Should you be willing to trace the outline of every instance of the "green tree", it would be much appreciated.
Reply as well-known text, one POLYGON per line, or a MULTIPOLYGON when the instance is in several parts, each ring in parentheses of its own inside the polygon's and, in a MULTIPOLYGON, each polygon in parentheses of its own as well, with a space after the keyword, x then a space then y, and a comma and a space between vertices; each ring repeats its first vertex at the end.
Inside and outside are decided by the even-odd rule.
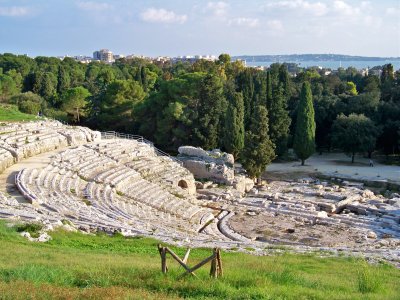
POLYGON ((16 86, 16 90, 19 94, 22 90, 23 82, 23 78, 21 74, 15 70, 14 69, 7 71, 5 74, 13 79, 14 82, 16 86))
MULTIPOLYGON (((41 71, 34 74, 33 92, 41 96, 50 102, 54 99, 53 98, 56 93, 57 83, 57 78, 55 74, 50 72, 43 72, 41 71)), ((55 105, 54 100, 53 102, 55 105)))
POLYGON ((283 155, 286 152, 289 134, 289 129, 291 122, 287 109, 287 103, 284 94, 283 84, 279 84, 279 86, 275 89, 273 94, 273 98, 270 105, 269 114, 269 129, 271 140, 275 144, 276 148, 276 154, 279 156, 283 155))
POLYGON ((146 93, 147 90, 147 86, 148 84, 146 68, 143 65, 141 68, 141 81, 143 89, 146 93))
POLYGON ((380 91, 379 86, 380 82, 378 77, 373 75, 372 75, 364 78, 364 84, 363 91, 366 92, 378 92, 380 91))
POLYGON ((248 131, 251 123, 252 112, 253 108, 254 90, 253 71, 253 70, 249 68, 246 68, 239 74, 237 79, 238 91, 241 91, 243 95, 245 111, 245 129, 248 131))
POLYGON ((384 84, 388 81, 390 81, 390 82, 394 80, 394 69, 393 65, 389 63, 383 66, 381 76, 381 80, 382 84, 384 84))
POLYGON ((220 54, 218 58, 218 63, 221 64, 225 64, 225 65, 230 63, 231 62, 231 58, 229 54, 223 54, 225 53, 221 54, 220 54))
POLYGON ((331 143, 330 134, 332 125, 337 116, 337 103, 342 100, 337 96, 332 94, 329 94, 318 97, 313 97, 314 99, 315 118, 316 126, 316 145, 318 148, 321 155, 324 147, 330 150, 331 146, 330 141, 331 143))
POLYGON ((351 113, 363 114, 371 118, 375 115, 378 109, 379 104, 380 100, 380 93, 379 91, 377 92, 363 93, 356 96, 350 97, 348 100, 346 111, 347 111, 347 115, 351 113))
POLYGON ((350 81, 346 83, 346 93, 350 95, 354 96, 358 95, 357 89, 355 83, 350 81))
POLYGON ((98 108, 99 112, 95 119, 96 122, 100 128, 105 129, 112 127, 116 130, 125 131, 131 131, 131 127, 133 127, 133 117, 134 107, 144 100, 145 94, 142 88, 138 82, 133 80, 115 80, 107 86, 106 90, 100 99, 98 108))
POLYGON ((272 88, 272 83, 271 74, 268 70, 267 75, 266 83, 267 93, 266 91, 267 97, 267 101, 266 106, 267 104, 267 109, 270 110, 271 105, 272 101, 272 97, 273 93, 272 88))
POLYGON ((262 174, 265 170, 266 166, 275 158, 274 145, 269 137, 268 128, 268 114, 267 110, 264 106, 258 105, 256 109, 251 128, 245 135, 245 145, 241 154, 241 163, 247 173, 251 178, 260 180, 262 174))
POLYGON ((315 133, 316 127, 314 113, 313 103, 311 90, 310 83, 306 81, 303 83, 298 107, 296 125, 293 148, 296 154, 301 160, 301 165, 304 165, 305 160, 313 154, 315 150, 315 133))
POLYGON ((80 122, 80 117, 85 115, 85 108, 88 104, 88 99, 91 95, 89 91, 83 87, 78 87, 69 89, 65 92, 63 96, 62 109, 68 113, 74 115, 75 121, 80 122))
POLYGON ((197 108, 198 114, 198 118, 194 123, 194 132, 195 142, 199 146, 205 149, 213 149, 218 147, 222 131, 223 121, 226 109, 226 100, 223 94, 223 88, 221 79, 215 75, 211 74, 207 74, 202 80, 200 84, 199 95, 199 99, 197 108))
POLYGON ((58 70, 57 83, 57 93, 61 95, 61 94, 69 88, 70 88, 70 77, 64 66, 60 65, 58 70))
POLYGON ((9 75, 0 74, 0 102, 4 102, 8 100, 10 97, 18 92, 17 87, 12 77, 8 76, 9 75))
POLYGON ((362 114, 351 114, 347 116, 340 114, 334 122, 332 128, 332 143, 337 147, 350 154, 352 163, 354 163, 355 154, 358 152, 368 152, 370 153, 374 150, 379 130, 371 120, 362 114))
POLYGON ((17 105, 20 111, 25 113, 37 115, 42 108, 43 102, 44 102, 42 97, 31 92, 26 92, 13 96, 10 100, 10 102, 17 105))
POLYGON ((283 91, 283 95, 284 95, 286 101, 288 101, 291 96, 291 83, 289 73, 287 67, 287 65, 283 64, 282 64, 279 69, 279 80, 280 84, 282 84, 283 91))
POLYGON ((228 108, 226 113, 225 124, 224 144, 226 151, 233 154, 236 159, 239 155, 244 146, 244 138, 245 134, 244 129, 244 108, 243 97, 242 93, 235 92, 233 89, 228 92, 228 102, 229 100, 228 108))

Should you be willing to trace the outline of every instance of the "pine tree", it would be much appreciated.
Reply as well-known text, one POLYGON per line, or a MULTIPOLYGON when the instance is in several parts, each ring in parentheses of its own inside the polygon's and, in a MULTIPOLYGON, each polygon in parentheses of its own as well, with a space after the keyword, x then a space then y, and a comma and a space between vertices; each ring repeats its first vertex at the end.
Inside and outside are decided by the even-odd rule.
POLYGON ((293 147, 295 152, 297 156, 301 159, 302 165, 304 165, 305 160, 313 154, 315 150, 315 132, 316 128, 314 116, 314 112, 311 89, 309 82, 304 82, 302 86, 298 108, 297 115, 297 119, 293 147))
POLYGON ((234 155, 235 158, 237 158, 244 146, 244 106, 243 97, 242 93, 235 92, 234 90, 230 90, 228 94, 229 105, 226 114, 225 122, 224 139, 224 144, 226 151, 234 155))
POLYGON ((266 108, 260 105, 256 107, 256 109, 251 128, 245 135, 245 146, 241 154, 241 163, 251 178, 256 178, 259 180, 267 165, 275 158, 274 145, 269 137, 268 128, 268 113, 266 108))
POLYGON ((283 155, 286 152, 289 133, 289 127, 291 123, 291 119, 289 116, 287 109, 287 104, 286 100, 284 96, 284 91, 283 86, 281 83, 274 91, 273 95, 273 99, 271 102, 269 112, 269 122, 270 136, 272 141, 276 147, 276 154, 279 156, 283 155))

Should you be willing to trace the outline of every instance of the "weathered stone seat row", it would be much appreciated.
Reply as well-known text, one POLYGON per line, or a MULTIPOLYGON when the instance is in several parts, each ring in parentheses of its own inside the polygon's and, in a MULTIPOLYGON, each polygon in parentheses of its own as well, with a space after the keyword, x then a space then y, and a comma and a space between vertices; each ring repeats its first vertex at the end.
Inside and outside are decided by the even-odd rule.
POLYGON ((228 223, 230 218, 236 214, 233 212, 229 212, 227 215, 223 216, 219 223, 218 229, 226 236, 232 240, 237 241, 245 242, 249 242, 250 241, 249 239, 234 231, 229 225, 229 223, 228 223))
MULTIPOLYGON (((106 149, 101 142, 87 146, 81 146, 64 151, 53 157, 53 161, 43 170, 25 170, 19 174, 17 185, 27 199, 34 203, 44 204, 65 215, 65 210, 73 205, 73 198, 84 197, 96 206, 97 210, 109 218, 123 220, 125 224, 132 216, 107 197, 114 197, 118 191, 125 202, 130 211, 135 210, 133 203, 140 203, 152 209, 151 215, 162 214, 164 218, 171 219, 183 229, 196 231, 215 217, 209 210, 190 203, 188 200, 179 198, 162 187, 162 182, 154 183, 142 178, 140 173, 132 168, 120 164, 102 152, 96 151, 95 149, 106 149), (79 181, 91 181, 82 189, 82 184, 78 184, 79 181), (70 195, 67 198, 62 193, 70 195), (111 193, 108 189, 113 189, 111 193)), ((174 227, 172 221, 165 226, 170 230, 174 227)), ((159 161, 170 163, 170 159, 163 158, 159 161)), ((76 206, 84 205, 81 199, 76 206)), ((153 218, 151 223, 158 222, 153 218)), ((79 211, 86 208, 79 207, 79 211)), ((107 146, 109 141, 104 141, 107 146)), ((181 174, 186 172, 180 170, 181 174)), ((142 227, 137 224, 138 229, 142 227)), ((158 164, 153 164, 156 168, 158 164)))
POLYGON ((55 121, 38 121, 34 122, 11 124, 7 124, 0 127, 0 173, 9 166, 23 159, 36 155, 63 147, 91 142, 96 140, 100 140, 101 136, 100 133, 83 127, 73 127, 65 126, 59 122, 55 121))
POLYGON ((135 140, 117 139, 113 139, 111 140, 104 140, 100 143, 95 143, 87 146, 101 154, 107 156, 121 164, 124 163, 129 162, 136 158, 141 157, 156 157, 155 148, 148 144, 139 142, 135 140))
POLYGON ((157 229, 158 233, 169 234, 177 234, 184 232, 192 235, 196 233, 196 226, 190 228, 187 223, 182 220, 174 218, 170 215, 161 213, 149 207, 146 207, 142 204, 138 207, 134 205, 132 200, 116 195, 115 190, 107 186, 91 182, 87 184, 82 180, 71 172, 65 172, 64 174, 55 168, 50 167, 42 170, 34 169, 21 171, 17 184, 21 191, 24 190, 40 205, 51 212, 55 212, 64 217, 76 221, 100 223, 104 225, 117 227, 121 226, 120 221, 125 227, 129 226, 144 233, 149 234, 157 229), (83 202, 79 195, 84 196, 90 202, 89 206, 83 202), (123 200, 125 204, 123 208, 118 205, 123 200), (161 225, 163 229, 158 229, 156 224, 161 225), (114 198, 119 198, 115 202, 114 198))
POLYGON ((165 156, 158 156, 155 151, 152 145, 134 140, 129 140, 113 139, 111 140, 104 140, 100 143, 94 143, 86 146, 112 159, 119 164, 124 164, 128 167, 133 169, 140 173, 145 179, 162 185, 174 194, 180 194, 186 196, 195 194, 195 188, 193 175, 186 169, 170 158, 165 156), (185 182, 180 185, 181 179, 185 182), (182 185, 185 190, 182 190, 182 185))
MULTIPOLYGON (((21 124, 10 124, 0 128, 0 167, 1 171, 22 159, 35 155, 68 146, 76 146, 53 156, 50 164, 40 169, 24 169, 17 174, 15 181, 18 190, 34 206, 30 206, 56 218, 67 218, 77 224, 102 226, 127 230, 131 229, 144 235, 157 234, 168 236, 195 236, 201 239, 215 238, 220 239, 226 238, 219 232, 214 221, 213 233, 204 234, 197 232, 215 217, 211 210, 200 206, 194 197, 184 197, 195 192, 194 178, 190 173, 170 158, 158 156, 153 145, 133 140, 102 140, 99 133, 86 128, 65 126, 55 121, 40 121, 21 124)), ((3 210, 3 215, 13 214, 14 209, 3 210)), ((26 212, 27 218, 36 218, 34 209, 31 214, 26 212)))
MULTIPOLYGON (((85 185, 83 181, 78 177, 73 178, 69 172, 62 175, 54 171, 44 169, 40 170, 32 169, 34 170, 25 170, 21 171, 17 185, 20 190, 24 191, 28 191, 29 195, 35 200, 37 204, 48 211, 56 213, 61 218, 67 218, 78 224, 92 224, 102 225, 114 228, 131 228, 120 218, 116 217, 107 210, 100 210, 90 204, 84 202, 82 197, 78 195, 83 194, 83 190, 85 185)), ((133 229, 148 234, 149 232, 145 230, 135 222, 133 229)))
MULTIPOLYGON (((199 207, 177 197, 161 187, 161 182, 157 179, 157 184, 142 178, 142 176, 132 168, 122 165, 118 165, 116 161, 104 155, 104 151, 100 153, 93 149, 105 149, 101 147, 102 143, 96 143, 96 147, 90 147, 81 146, 77 148, 68 150, 57 156, 55 160, 62 166, 77 172, 81 176, 88 180, 94 180, 94 181, 111 185, 127 196, 137 201, 139 201, 158 209, 177 215, 185 219, 193 219, 194 222, 199 222, 203 217, 199 212, 203 211, 199 207)), ((159 162, 167 161, 164 157, 159 162)), ((135 140, 132 145, 138 144, 135 140)), ((109 141, 104 141, 107 146, 109 141)), ((168 158, 167 163, 172 162, 168 158)), ((209 219, 213 215, 209 213, 209 219)), ((174 162, 172 163, 178 166, 179 165, 174 162)), ((185 174, 185 171, 180 172, 185 174)))

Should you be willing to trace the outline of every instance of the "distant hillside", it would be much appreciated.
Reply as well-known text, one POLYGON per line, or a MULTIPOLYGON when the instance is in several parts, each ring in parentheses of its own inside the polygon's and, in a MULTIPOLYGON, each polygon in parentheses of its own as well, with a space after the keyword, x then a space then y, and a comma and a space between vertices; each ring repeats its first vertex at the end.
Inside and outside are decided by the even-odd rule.
POLYGON ((284 61, 289 62, 314 61, 386 61, 391 60, 400 61, 400 57, 377 57, 355 56, 335 54, 291 54, 289 55, 249 55, 233 56, 232 59, 240 59, 248 61, 267 62, 279 61, 282 62, 284 61))

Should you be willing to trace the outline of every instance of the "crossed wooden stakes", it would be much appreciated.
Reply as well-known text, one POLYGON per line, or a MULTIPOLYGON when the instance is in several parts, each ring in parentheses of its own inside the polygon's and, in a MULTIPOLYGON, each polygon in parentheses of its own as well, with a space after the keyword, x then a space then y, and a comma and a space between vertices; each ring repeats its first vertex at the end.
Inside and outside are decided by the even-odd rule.
POLYGON ((162 273, 167 273, 168 269, 167 264, 167 252, 186 270, 183 274, 178 277, 181 278, 189 274, 197 278, 198 278, 194 272, 194 271, 198 269, 206 264, 211 261, 210 276, 214 278, 222 277, 223 273, 221 257, 220 250, 219 248, 213 248, 213 254, 200 262, 193 267, 192 268, 187 265, 187 261, 191 250, 192 249, 188 248, 185 254, 183 259, 180 259, 172 250, 167 247, 164 247, 160 244, 158 244, 158 250, 160 254, 161 258, 161 267, 162 273))

